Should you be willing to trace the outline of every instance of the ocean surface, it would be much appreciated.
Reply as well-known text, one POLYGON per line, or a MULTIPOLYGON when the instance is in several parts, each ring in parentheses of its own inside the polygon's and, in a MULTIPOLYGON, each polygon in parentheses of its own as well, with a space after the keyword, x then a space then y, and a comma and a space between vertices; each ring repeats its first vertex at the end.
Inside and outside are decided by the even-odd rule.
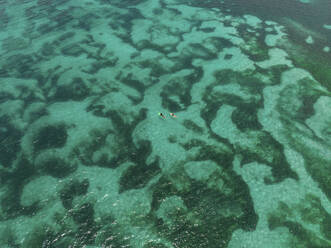
POLYGON ((331 1, 325 0, 112 0, 0 0, 0 248, 230 248, 330 248, 331 242, 331 1))

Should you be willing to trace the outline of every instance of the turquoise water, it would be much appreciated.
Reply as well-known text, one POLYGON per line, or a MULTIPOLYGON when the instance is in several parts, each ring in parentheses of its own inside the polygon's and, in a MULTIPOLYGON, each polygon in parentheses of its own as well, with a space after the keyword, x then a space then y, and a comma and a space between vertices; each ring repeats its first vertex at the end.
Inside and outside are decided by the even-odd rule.
POLYGON ((196 1, 180 0, 69 0, 47 1, 0 0, 0 13, 0 247, 87 248, 107 247, 160 248, 288 248, 331 248, 331 16, 331 3, 325 0, 257 1, 223 0, 196 1))

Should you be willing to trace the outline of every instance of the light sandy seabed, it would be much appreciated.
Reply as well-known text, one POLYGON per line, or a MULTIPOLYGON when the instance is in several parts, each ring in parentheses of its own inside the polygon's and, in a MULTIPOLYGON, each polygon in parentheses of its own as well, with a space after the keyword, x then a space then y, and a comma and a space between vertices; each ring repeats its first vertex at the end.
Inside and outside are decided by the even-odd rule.
MULTIPOLYGON (((251 15, 236 17, 218 8, 201 8, 182 0, 110 1, 40 1, 0 1, 1 52, 0 71, 0 202, 0 247, 188 247, 272 248, 291 247, 331 247, 331 110, 331 95, 329 90, 306 69, 300 68, 295 57, 294 44, 288 37, 287 28, 274 21, 261 19, 251 15), (175 113, 177 117, 173 119, 168 113, 175 113), (166 118, 157 115, 161 111, 166 118)), ((307 43, 313 45, 314 38, 305 35, 307 43)))

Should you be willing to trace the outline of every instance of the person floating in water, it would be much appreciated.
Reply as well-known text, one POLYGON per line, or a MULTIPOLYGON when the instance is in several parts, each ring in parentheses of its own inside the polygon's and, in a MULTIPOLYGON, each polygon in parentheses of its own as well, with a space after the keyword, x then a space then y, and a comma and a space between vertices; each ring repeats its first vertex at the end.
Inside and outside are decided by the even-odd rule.
MULTIPOLYGON (((165 115, 163 113, 159 112, 158 115, 164 119, 166 119, 165 115)), ((177 116, 173 113, 169 113, 171 117, 176 118, 177 116)))

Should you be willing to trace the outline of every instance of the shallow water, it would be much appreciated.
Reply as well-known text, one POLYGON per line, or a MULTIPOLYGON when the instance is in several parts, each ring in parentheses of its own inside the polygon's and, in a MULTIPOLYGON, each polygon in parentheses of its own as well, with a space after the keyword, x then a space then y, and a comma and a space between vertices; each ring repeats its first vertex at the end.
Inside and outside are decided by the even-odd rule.
POLYGON ((119 1, 109 0, 10 1, 1 0, 0 5, 0 141, 0 247, 125 247, 234 248, 331 247, 331 92, 331 5, 327 0, 255 1, 223 1, 153 0, 119 1))

